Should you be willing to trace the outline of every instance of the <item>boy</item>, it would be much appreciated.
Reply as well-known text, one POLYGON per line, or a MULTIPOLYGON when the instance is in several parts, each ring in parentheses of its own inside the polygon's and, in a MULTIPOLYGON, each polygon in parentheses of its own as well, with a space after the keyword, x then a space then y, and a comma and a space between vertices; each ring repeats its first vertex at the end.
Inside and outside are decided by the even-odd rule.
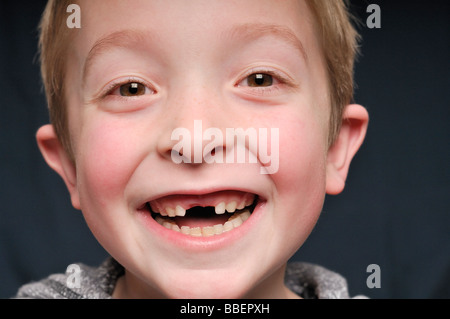
POLYGON ((58 298, 250 298, 349 297, 342 277, 317 266, 302 264, 287 265, 288 260, 308 237, 320 214, 325 194, 338 194, 343 190, 350 162, 364 140, 369 116, 362 106, 351 104, 353 64, 357 37, 341 0, 241 1, 200 0, 188 1, 77 1, 81 15, 81 28, 67 28, 67 7, 75 1, 50 1, 41 21, 41 62, 52 124, 41 127, 37 133, 37 141, 45 160, 64 179, 74 207, 81 210, 93 234, 112 257, 97 269, 79 265, 79 281, 74 286, 66 275, 56 275, 20 288, 17 297, 58 298))

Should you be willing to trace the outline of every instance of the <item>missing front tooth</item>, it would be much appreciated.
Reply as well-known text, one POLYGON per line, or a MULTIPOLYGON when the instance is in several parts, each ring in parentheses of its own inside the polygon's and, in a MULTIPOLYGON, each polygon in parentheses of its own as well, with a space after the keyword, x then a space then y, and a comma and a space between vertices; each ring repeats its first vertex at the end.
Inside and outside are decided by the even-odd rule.
POLYGON ((204 207, 198 206, 196 206, 186 210, 186 215, 193 218, 207 218, 215 215, 215 211, 214 207, 210 206, 204 207))

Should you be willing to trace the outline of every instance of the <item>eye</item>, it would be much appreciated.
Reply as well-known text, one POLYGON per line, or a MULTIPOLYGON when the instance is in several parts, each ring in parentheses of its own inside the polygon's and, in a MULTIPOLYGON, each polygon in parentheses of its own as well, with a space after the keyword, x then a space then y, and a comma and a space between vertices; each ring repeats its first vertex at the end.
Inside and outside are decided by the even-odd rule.
POLYGON ((272 86, 273 84, 273 76, 269 74, 261 73, 255 73, 250 75, 244 80, 249 87, 265 87, 272 86))
POLYGON ((148 88, 144 85, 138 82, 131 82, 124 84, 120 85, 119 90, 120 95, 128 97, 144 95, 144 94, 148 93, 148 88))
POLYGON ((139 97, 145 95, 151 95, 156 93, 152 86, 141 80, 130 78, 126 79, 121 79, 113 82, 104 89, 104 93, 102 93, 102 97, 104 98, 108 96, 113 96, 125 98, 139 97))
POLYGON ((259 88, 268 90, 273 87, 277 86, 284 84, 288 84, 290 83, 289 79, 284 76, 278 72, 270 70, 257 70, 248 72, 246 76, 239 82, 237 86, 252 88, 259 88))
POLYGON ((115 113, 120 113, 136 111, 152 105, 154 101, 158 99, 158 92, 152 83, 140 78, 132 77, 123 77, 113 81, 104 87, 92 101, 91 103, 95 103, 101 105, 104 110, 115 113))
POLYGON ((281 95, 286 94, 291 92, 299 87, 298 82, 294 80, 294 78, 285 71, 275 68, 268 68, 258 67, 249 70, 240 76, 235 87, 239 89, 236 91, 248 98, 274 98, 281 95))

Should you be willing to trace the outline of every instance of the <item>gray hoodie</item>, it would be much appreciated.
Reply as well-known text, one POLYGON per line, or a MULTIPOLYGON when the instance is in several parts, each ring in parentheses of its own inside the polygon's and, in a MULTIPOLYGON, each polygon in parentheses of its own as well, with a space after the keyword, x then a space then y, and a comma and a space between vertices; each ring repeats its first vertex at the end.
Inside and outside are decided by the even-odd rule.
MULTIPOLYGON (((69 271, 65 274, 54 274, 42 280, 24 285, 19 289, 15 298, 59 299, 106 299, 111 298, 117 279, 124 274, 124 268, 116 261, 110 257, 105 260, 99 267, 95 268, 80 264, 70 265, 73 271, 69 271), (72 281, 76 270, 78 277, 76 282, 72 281)), ((307 299, 345 299, 349 298, 347 283, 345 279, 340 275, 324 268, 320 266, 307 263, 294 262, 287 265, 285 280, 287 286, 294 292, 300 296, 307 299)))

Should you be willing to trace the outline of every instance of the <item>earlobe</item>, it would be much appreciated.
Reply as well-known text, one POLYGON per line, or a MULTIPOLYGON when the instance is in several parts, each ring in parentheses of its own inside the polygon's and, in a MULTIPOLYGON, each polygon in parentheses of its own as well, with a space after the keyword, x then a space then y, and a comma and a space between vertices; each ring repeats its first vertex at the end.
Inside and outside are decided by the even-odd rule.
POLYGON ((61 176, 65 183, 69 191, 73 205, 76 209, 80 209, 80 205, 76 180, 76 169, 74 163, 71 161, 56 135, 52 125, 48 124, 41 127, 36 134, 36 138, 38 146, 47 164, 61 176))
POLYGON ((362 144, 364 140, 368 125, 369 116, 365 108, 360 105, 352 104, 346 107, 343 113, 342 126, 339 134, 335 142, 330 148, 328 152, 327 163, 327 171, 326 190, 327 194, 334 195, 341 193, 345 187, 345 183, 351 161, 362 144))

